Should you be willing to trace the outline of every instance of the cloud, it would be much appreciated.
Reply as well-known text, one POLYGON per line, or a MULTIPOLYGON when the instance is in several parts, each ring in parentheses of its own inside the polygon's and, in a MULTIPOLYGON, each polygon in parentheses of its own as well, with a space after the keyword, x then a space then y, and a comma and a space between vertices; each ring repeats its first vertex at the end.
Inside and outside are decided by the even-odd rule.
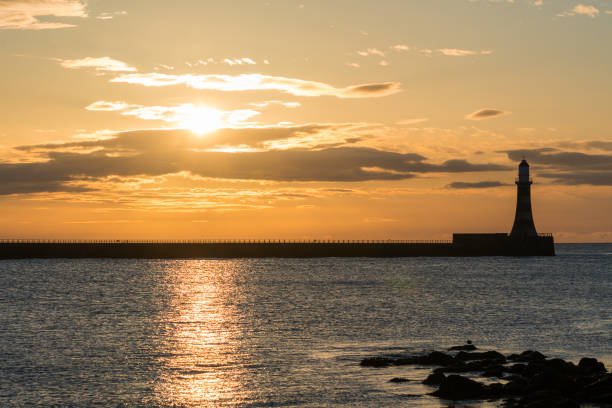
MULTIPOLYGON (((97 101, 86 107, 87 110, 94 111, 122 111, 121 115, 128 116, 133 116, 145 120, 158 120, 176 124, 179 126, 193 130, 199 129, 203 131, 214 130, 220 127, 229 126, 243 126, 247 124, 245 121, 261 113, 251 109, 241 109, 225 111, 192 104, 185 104, 173 106, 154 106, 132 105, 125 102, 117 101, 115 102, 97 101)), ((269 101, 260 106, 265 106, 275 102, 281 104, 285 103, 278 101, 269 101)), ((295 107, 295 103, 287 102, 285 106, 295 107)))
POLYGON ((401 125, 412 125, 429 121, 429 119, 427 118, 414 118, 412 119, 406 119, 396 122, 396 124, 401 125))
MULTIPOLYGON (((248 57, 238 58, 226 58, 216 59, 211 57, 204 59, 199 59, 195 61, 188 61, 184 63, 189 67, 200 66, 205 66, 215 64, 222 64, 231 66, 242 65, 255 65, 258 63, 253 59, 248 57)), ((159 64, 158 67, 167 69, 168 66, 163 64, 159 64)), ((269 60, 264 60, 264 64, 269 64, 269 60)), ((174 69, 174 67, 170 67, 168 68, 174 69)))
POLYGON ((279 105, 283 106, 287 108, 297 108, 301 106, 302 105, 298 102, 288 102, 276 100, 272 100, 268 101, 252 103, 249 103, 250 106, 253 106, 259 108, 266 108, 272 105, 279 105))
POLYGON ((591 5, 578 4, 572 9, 556 15, 560 17, 579 15, 584 15, 589 17, 594 18, 598 16, 600 12, 598 9, 591 5))
POLYGON ((589 141, 585 143, 587 147, 591 148, 604 150, 608 151, 612 151, 612 141, 589 141))
POLYGON ((446 49, 439 49, 438 51, 444 55, 451 56, 464 56, 475 55, 479 53, 476 51, 470 50, 454 49, 450 49, 444 48, 446 49))
POLYGON ((476 55, 480 54, 485 55, 489 55, 493 53, 493 51, 491 50, 479 50, 481 51, 474 50, 456 49, 445 48, 437 50, 444 55, 449 56, 455 56, 459 57, 476 55))
POLYGON ((529 163, 537 166, 537 176, 550 179, 556 184, 571 185, 583 185, 612 186, 612 155, 606 154, 590 154, 574 151, 565 151, 554 148, 543 148, 539 149, 513 150, 505 152, 511 160, 517 161, 525 157, 529 163))
POLYGON ((492 108, 484 108, 469 114, 464 118, 471 120, 481 120, 488 119, 504 115, 509 114, 512 112, 504 111, 492 108))
POLYGON ((86 110, 93 111, 118 111, 123 110, 131 106, 125 102, 115 101, 117 102, 100 101, 96 101, 85 108, 86 110))
POLYGON ((66 17, 87 17, 87 13, 85 8, 85 4, 75 0, 0 0, 0 29, 23 29, 32 30, 55 29, 70 27, 75 26, 67 23, 39 21, 38 17, 43 16, 66 17))
POLYGON ((353 182, 373 180, 404 180, 426 173, 457 173, 508 170, 507 166, 492 164, 474 164, 461 159, 451 160, 438 164, 428 162, 424 156, 414 153, 401 153, 370 148, 345 146, 315 149, 297 148, 274 150, 226 152, 210 150, 213 146, 226 144, 237 145, 263 146, 272 140, 285 140, 306 135, 318 136, 322 133, 337 132, 350 125, 305 125, 296 127, 281 127, 230 129, 221 129, 204 137, 197 137, 190 132, 177 130, 156 130, 123 132, 110 139, 77 141, 54 144, 20 146, 17 150, 37 155, 44 161, 25 163, 0 163, 0 195, 52 191, 70 191, 93 186, 96 180, 111 177, 155 177, 184 172, 197 177, 223 179, 287 182, 353 182))
POLYGON ((578 5, 574 7, 573 12, 577 14, 584 15, 586 15, 592 18, 594 18, 599 14, 599 10, 593 6, 592 5, 588 5, 578 4, 578 5))
POLYGON ((233 66, 234 65, 244 65, 242 64, 249 65, 255 65, 256 63, 255 61, 250 58, 240 58, 234 59, 226 58, 221 62, 227 65, 233 66))
POLYGON ((118 11, 116 12, 104 12, 96 16, 96 19, 104 20, 108 20, 112 19, 116 16, 126 15, 128 14, 127 11, 118 11))
POLYGON ((236 91, 273 90, 287 93, 297 96, 335 96, 341 98, 352 98, 381 97, 400 92, 400 84, 396 82, 390 82, 356 85, 343 88, 337 88, 325 83, 285 77, 271 76, 260 74, 222 75, 217 74, 205 75, 194 75, 190 74, 178 75, 155 73, 138 73, 134 74, 124 74, 112 79, 110 82, 136 84, 152 87, 183 85, 200 90, 213 90, 229 92, 236 91))
POLYGON ((552 179, 555 184, 570 185, 582 185, 605 186, 612 186, 612 172, 582 172, 558 174, 545 172, 543 172, 538 175, 545 178, 552 179))
POLYGON ((408 51, 411 49, 408 45, 402 44, 398 44, 390 47, 392 49, 398 52, 408 51))
POLYGON ((357 50, 357 54, 361 56, 369 56, 376 55, 382 57, 386 56, 384 55, 386 54, 382 51, 378 49, 374 48, 367 48, 369 49, 358 51, 357 50))
POLYGON ((581 152, 571 151, 564 151, 553 148, 540 148, 542 149, 511 150, 505 152, 511 160, 520 161, 524 157, 530 162, 566 170, 573 169, 594 170, 612 171, 612 155, 602 154, 589 154, 581 152))
POLYGON ((337 96, 344 98, 357 98, 375 96, 383 96, 399 92, 399 83, 387 82, 385 83, 377 83, 361 85, 352 86, 342 89, 341 93, 337 96))
POLYGON ((594 150, 612 151, 612 141, 596 140, 589 140, 587 141, 561 141, 555 145, 557 147, 567 149, 594 150))
POLYGON ((87 58, 68 60, 59 60, 62 67, 71 69, 92 68, 97 71, 120 72, 133 72, 137 71, 136 68, 132 67, 121 61, 108 57, 85 57, 87 58))
POLYGON ((188 104, 183 104, 176 106, 145 106, 133 107, 123 112, 122 115, 127 116, 134 116, 144 120, 159 120, 171 123, 175 123, 179 126, 195 130, 197 128, 213 130, 221 126, 243 126, 247 120, 261 113, 251 109, 242 109, 225 111, 188 104))
POLYGON ((509 184, 498 181, 482 181, 480 182, 453 182, 447 185, 447 188, 456 189, 480 189, 500 187, 505 186, 509 186, 509 184))

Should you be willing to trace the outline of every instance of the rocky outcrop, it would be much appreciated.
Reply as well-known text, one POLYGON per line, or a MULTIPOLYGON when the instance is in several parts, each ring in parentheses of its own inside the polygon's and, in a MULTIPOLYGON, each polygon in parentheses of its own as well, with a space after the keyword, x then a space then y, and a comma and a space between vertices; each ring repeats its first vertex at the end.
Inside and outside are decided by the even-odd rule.
MULTIPOLYGON (((505 400, 504 407, 511 408, 564 407, 571 408, 588 403, 597 406, 607 406, 612 404, 612 374, 608 373, 604 364, 593 358, 584 358, 577 364, 557 358, 549 359, 538 351, 528 350, 521 353, 506 356, 494 350, 478 352, 469 345, 451 347, 448 352, 433 351, 424 355, 371 357, 360 361, 363 367, 381 367, 407 365, 435 366, 432 373, 422 383, 439 388, 431 394, 440 398, 450 400, 479 400, 484 399, 505 400), (470 373, 482 377, 503 379, 505 383, 485 384, 457 374, 470 373)), ((396 378, 394 382, 404 382, 405 379, 396 378)))

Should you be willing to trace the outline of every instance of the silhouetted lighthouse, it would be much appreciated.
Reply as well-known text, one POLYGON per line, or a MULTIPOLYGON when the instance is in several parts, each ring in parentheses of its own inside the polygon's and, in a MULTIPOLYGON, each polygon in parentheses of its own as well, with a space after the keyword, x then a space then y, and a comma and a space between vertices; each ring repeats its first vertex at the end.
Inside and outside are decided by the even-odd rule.
POLYGON ((532 214, 530 190, 532 182, 529 175, 529 165, 526 160, 522 160, 519 166, 518 177, 516 181, 517 189, 517 201, 515 218, 513 227, 509 237, 514 238, 518 238, 537 237, 537 232, 534 223, 532 214))

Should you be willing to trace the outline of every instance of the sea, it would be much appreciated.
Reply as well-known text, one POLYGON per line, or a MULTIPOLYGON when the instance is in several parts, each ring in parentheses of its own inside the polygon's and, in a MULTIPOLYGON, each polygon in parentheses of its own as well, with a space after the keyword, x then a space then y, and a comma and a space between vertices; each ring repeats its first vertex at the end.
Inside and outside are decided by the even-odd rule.
MULTIPOLYGON (((396 258, 129 260, 91 259, 20 260, 0 261, 0 407, 447 407, 452 403, 427 395, 435 389, 421 384, 432 368, 407 366, 383 368, 360 367, 361 358, 391 354, 416 354, 463 344, 469 339, 480 348, 510 353, 529 349, 576 362, 584 356, 595 357, 612 369, 612 244, 558 244, 556 257, 396 258), (407 383, 390 383, 393 377, 409 378, 407 383)), ((501 403, 494 401, 459 402, 454 406, 495 407, 501 403)))

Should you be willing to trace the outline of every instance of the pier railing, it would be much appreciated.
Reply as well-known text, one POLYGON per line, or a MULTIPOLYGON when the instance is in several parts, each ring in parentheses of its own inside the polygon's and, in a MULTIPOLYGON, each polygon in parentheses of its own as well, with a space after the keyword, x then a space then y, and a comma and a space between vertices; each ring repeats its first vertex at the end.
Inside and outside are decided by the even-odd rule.
POLYGON ((335 240, 313 239, 220 239, 172 240, 143 240, 139 239, 121 240, 106 239, 102 240, 82 239, 0 239, 0 244, 451 244, 452 240, 335 240))

